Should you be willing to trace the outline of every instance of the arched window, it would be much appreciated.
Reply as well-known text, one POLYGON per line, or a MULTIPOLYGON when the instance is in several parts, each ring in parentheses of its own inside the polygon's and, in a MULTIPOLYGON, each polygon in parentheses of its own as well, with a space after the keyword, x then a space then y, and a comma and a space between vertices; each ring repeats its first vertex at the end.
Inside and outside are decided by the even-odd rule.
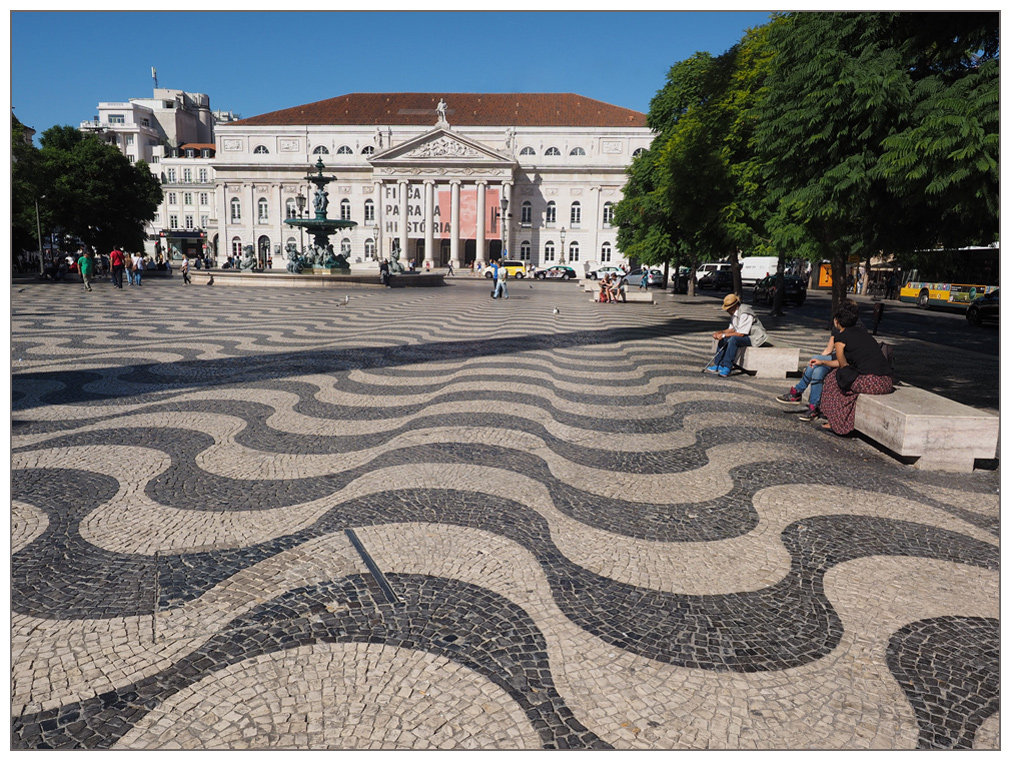
POLYGON ((298 214, 296 202, 292 199, 286 199, 286 218, 296 218, 298 214))
POLYGON ((230 214, 232 222, 236 222, 241 220, 241 204, 238 198, 232 198, 230 202, 230 214))
POLYGON ((346 145, 342 145, 337 151, 337 155, 352 155, 353 151, 350 147, 346 145))
POLYGON ((570 151, 570 156, 586 156, 585 150, 581 147, 577 146, 570 151))
POLYGON ((365 146, 360 153, 363 155, 373 155, 375 152, 375 146, 365 146))
POLYGON ((370 199, 366 199, 364 206, 364 222, 375 222, 375 207, 374 202, 370 199))
POLYGON ((555 147, 549 147, 545 152, 545 156, 561 156, 560 150, 555 147))
POLYGON ((523 261, 529 261, 531 257, 531 246, 529 241, 522 241, 520 247, 520 253, 519 258, 523 261))
POLYGON ((600 262, 610 262, 612 255, 612 248, 610 242, 604 242, 601 247, 600 256, 600 262))
POLYGON ((569 261, 579 261, 579 255, 580 255, 578 242, 572 241, 569 248, 569 261))
POLYGON ((375 258, 376 250, 376 244, 374 238, 367 238, 365 242, 365 253, 366 257, 371 258, 375 258))
POLYGON ((351 204, 349 199, 342 199, 340 203, 340 219, 345 220, 350 220, 351 216, 351 204))
POLYGON ((607 201, 603 206, 602 222, 605 227, 607 227, 611 225, 613 221, 613 204, 607 201))
POLYGON ((581 207, 579 201, 574 201, 571 206, 570 217, 570 224, 573 226, 579 226, 581 219, 581 207))
POLYGON ((555 244, 551 241, 547 241, 544 246, 544 262, 550 262, 555 260, 555 244))
POLYGON ((351 242, 349 238, 343 238, 341 241, 340 248, 341 254, 348 257, 351 253, 351 242))
POLYGON ((258 211, 258 222, 264 223, 268 221, 268 203, 266 199, 260 198, 257 205, 258 211))
POLYGON ((526 146, 520 150, 520 155, 523 156, 536 155, 535 151, 531 146, 526 146))
POLYGON ((231 242, 231 248, 232 256, 241 259, 242 255, 242 248, 241 239, 238 237, 234 237, 231 242))
POLYGON ((258 145, 253 152, 255 154, 268 154, 269 150, 263 145, 258 145))
POLYGON ((545 213, 545 220, 546 224, 556 224, 556 212, 557 208, 554 201, 550 201, 547 205, 545 213))
POLYGON ((329 154, 329 150, 325 146, 322 145, 315 147, 313 151, 313 155, 325 155, 329 154))
POLYGON ((532 225, 532 205, 530 201, 523 201, 521 208, 521 225, 528 226, 532 225))
POLYGON ((635 149, 632 154, 632 157, 635 158, 645 153, 645 149, 640 147, 640 148, 635 149))

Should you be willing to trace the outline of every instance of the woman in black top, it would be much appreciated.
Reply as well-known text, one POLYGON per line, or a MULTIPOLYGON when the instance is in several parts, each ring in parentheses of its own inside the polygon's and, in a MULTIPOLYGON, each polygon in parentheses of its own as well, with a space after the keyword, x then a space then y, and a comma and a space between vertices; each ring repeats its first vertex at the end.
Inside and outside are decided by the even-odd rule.
POLYGON ((862 326, 857 324, 857 313, 855 307, 845 303, 834 314, 834 324, 839 333, 835 343, 835 359, 816 361, 834 368, 825 379, 821 404, 821 411, 828 421, 823 427, 841 435, 850 433, 854 429, 855 406, 858 394, 888 394, 894 389, 891 370, 878 343, 862 326))

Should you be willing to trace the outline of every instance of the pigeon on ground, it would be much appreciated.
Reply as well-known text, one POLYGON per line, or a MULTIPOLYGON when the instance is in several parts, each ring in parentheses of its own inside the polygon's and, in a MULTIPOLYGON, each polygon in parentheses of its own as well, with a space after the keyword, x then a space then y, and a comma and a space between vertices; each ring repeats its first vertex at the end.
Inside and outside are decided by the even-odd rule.
POLYGON ((214 281, 213 275, 211 275, 206 283, 208 286, 213 285, 214 281))
POLYGON ((558 315, 560 312, 560 310, 556 307, 553 308, 553 313, 554 315, 558 315))

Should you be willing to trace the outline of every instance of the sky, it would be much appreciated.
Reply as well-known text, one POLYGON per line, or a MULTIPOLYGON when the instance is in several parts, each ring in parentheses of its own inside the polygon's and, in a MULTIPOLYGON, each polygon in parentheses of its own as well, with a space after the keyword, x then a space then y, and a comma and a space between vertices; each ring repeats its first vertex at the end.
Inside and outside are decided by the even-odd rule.
POLYGON ((54 125, 77 125, 96 116, 98 102, 152 97, 152 67, 156 68, 159 87, 209 94, 212 109, 229 110, 246 117, 355 92, 570 92, 645 113, 671 66, 699 51, 721 54, 739 41, 747 29, 767 23, 769 11, 479 12, 325 12, 321 11, 269 12, 129 12, 11 11, 11 100, 16 118, 39 133, 54 125))

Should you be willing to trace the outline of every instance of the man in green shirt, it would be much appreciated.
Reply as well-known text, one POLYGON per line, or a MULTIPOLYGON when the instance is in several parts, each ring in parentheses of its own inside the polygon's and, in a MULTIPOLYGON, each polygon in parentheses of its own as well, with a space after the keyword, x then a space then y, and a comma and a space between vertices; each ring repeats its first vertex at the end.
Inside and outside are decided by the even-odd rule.
POLYGON ((82 251, 78 261, 78 268, 83 280, 85 290, 89 292, 93 290, 91 286, 91 279, 95 270, 95 265, 91 253, 82 251))

